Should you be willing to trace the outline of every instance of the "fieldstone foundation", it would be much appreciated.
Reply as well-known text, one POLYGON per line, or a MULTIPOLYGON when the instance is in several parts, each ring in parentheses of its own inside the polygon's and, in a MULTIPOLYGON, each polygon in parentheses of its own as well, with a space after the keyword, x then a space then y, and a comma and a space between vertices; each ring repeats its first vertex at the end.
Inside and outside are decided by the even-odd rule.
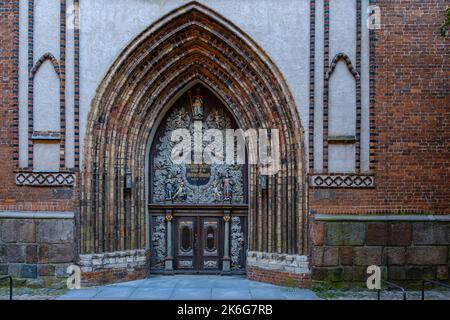
POLYGON ((68 266, 72 264, 75 258, 75 247, 73 214, 69 213, 57 213, 47 214, 44 212, 38 214, 30 212, 0 212, 0 275, 10 275, 16 278, 28 278, 32 279, 44 276, 51 276, 62 277, 66 276, 66 270, 68 266))
POLYGON ((410 216, 386 217, 385 221, 379 217, 367 217, 351 218, 347 221, 343 218, 337 217, 335 221, 329 217, 312 222, 310 232, 312 247, 312 279, 317 280, 340 281, 365 281, 367 277, 366 270, 368 265, 377 265, 382 267, 385 278, 396 281, 407 280, 420 280, 424 278, 439 280, 449 280, 450 244, 450 221, 439 221, 440 217, 418 217, 410 216))
POLYGON ((308 260, 306 256, 284 254, 260 252, 249 251, 247 255, 247 277, 251 280, 266 282, 277 285, 301 287, 310 287, 310 272, 308 260))

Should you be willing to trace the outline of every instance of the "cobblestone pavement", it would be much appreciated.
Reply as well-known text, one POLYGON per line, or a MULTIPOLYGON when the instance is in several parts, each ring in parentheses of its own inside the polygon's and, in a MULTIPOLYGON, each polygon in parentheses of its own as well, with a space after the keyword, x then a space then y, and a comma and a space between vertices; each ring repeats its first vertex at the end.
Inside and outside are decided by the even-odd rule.
POLYGON ((313 300, 318 298, 316 294, 310 290, 305 289, 287 288, 248 280, 242 276, 218 276, 177 275, 173 276, 154 276, 148 279, 97 287, 88 288, 80 290, 73 290, 57 298, 63 300, 109 300, 113 299, 140 300, 245 300, 313 300))

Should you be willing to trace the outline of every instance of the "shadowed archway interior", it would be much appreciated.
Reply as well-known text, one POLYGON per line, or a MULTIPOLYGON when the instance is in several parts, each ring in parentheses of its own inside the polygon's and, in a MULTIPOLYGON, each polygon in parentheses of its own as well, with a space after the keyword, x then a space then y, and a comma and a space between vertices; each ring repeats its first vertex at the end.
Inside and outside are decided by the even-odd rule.
POLYGON ((84 149, 84 164, 82 178, 81 253, 108 252, 144 248, 148 245, 146 237, 147 200, 145 171, 147 146, 151 131, 157 125, 157 120, 165 108, 179 93, 194 82, 203 82, 228 106, 242 130, 263 128, 280 129, 281 169, 277 175, 268 177, 267 188, 260 188, 258 167, 252 166, 249 171, 249 250, 256 251, 298 254, 306 254, 306 210, 305 193, 306 179, 303 131, 294 100, 281 73, 264 51, 240 29, 221 16, 200 4, 194 2, 179 8, 160 19, 134 39, 116 60, 103 80, 92 103, 86 130, 84 149), (131 185, 126 184, 126 177, 131 178, 131 185))

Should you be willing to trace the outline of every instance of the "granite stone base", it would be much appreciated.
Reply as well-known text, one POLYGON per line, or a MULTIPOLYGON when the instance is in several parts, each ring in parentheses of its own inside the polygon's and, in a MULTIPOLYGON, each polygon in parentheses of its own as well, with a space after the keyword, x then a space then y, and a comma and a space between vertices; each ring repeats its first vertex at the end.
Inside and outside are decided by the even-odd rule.
POLYGON ((450 269, 450 222, 442 221, 436 216, 433 221, 422 221, 428 216, 418 217, 401 216, 381 218, 375 217, 349 217, 347 222, 341 216, 334 219, 313 221, 310 230, 312 266, 312 278, 316 280, 337 282, 344 281, 365 281, 368 276, 366 272, 368 266, 376 265, 381 267, 385 279, 396 281, 409 281, 425 279, 448 280, 450 269))
POLYGON ((73 264, 75 257, 75 251, 74 226, 73 215, 67 215, 67 219, 63 214, 58 214, 58 218, 51 214, 46 215, 43 213, 37 216, 30 213, 8 213, 0 212, 0 275, 10 275, 16 278, 26 278, 31 279, 38 278, 42 276, 49 277, 62 277, 66 276, 66 270, 69 265, 73 264))

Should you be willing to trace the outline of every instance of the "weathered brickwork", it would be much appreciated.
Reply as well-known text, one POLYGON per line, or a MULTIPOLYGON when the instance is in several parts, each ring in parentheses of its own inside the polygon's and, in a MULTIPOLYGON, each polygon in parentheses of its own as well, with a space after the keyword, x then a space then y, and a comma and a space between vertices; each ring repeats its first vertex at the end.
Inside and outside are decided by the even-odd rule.
POLYGON ((0 274, 7 274, 21 278, 35 278, 43 276, 65 276, 67 267, 76 260, 75 239, 75 228, 73 219, 62 220, 54 219, 0 219, 0 274))
POLYGON ((449 38, 441 39, 439 33, 439 27, 443 22, 445 9, 448 4, 445 0, 405 1, 378 0, 373 2, 381 8, 382 20, 381 29, 372 32, 373 61, 372 72, 374 97, 373 123, 371 145, 376 152, 370 157, 374 165, 375 189, 332 189, 322 192, 317 188, 309 188, 309 209, 321 213, 344 214, 373 213, 450 213, 449 201, 450 197, 450 170, 450 139, 446 138, 450 129, 450 118, 448 112, 450 101, 450 89, 448 79, 450 64, 449 38))
POLYGON ((102 254, 81 254, 78 263, 81 267, 83 284, 101 284, 125 281, 129 281, 143 278, 147 276, 149 271, 149 267, 148 263, 150 253, 145 250, 130 250, 126 251, 113 252, 102 254))
POLYGON ((247 273, 247 278, 254 281, 264 282, 282 286, 307 288, 311 286, 311 278, 310 274, 299 274, 295 273, 283 272, 272 270, 263 269, 255 267, 248 267, 246 271, 247 273))
POLYGON ((450 222, 414 222, 396 221, 384 222, 374 221, 354 222, 346 221, 332 222, 316 221, 311 224, 312 262, 312 279, 317 280, 340 281, 363 281, 367 278, 366 269, 368 265, 376 265, 381 266, 385 277, 392 280, 418 280, 424 278, 447 280, 449 271, 450 235, 450 222))

